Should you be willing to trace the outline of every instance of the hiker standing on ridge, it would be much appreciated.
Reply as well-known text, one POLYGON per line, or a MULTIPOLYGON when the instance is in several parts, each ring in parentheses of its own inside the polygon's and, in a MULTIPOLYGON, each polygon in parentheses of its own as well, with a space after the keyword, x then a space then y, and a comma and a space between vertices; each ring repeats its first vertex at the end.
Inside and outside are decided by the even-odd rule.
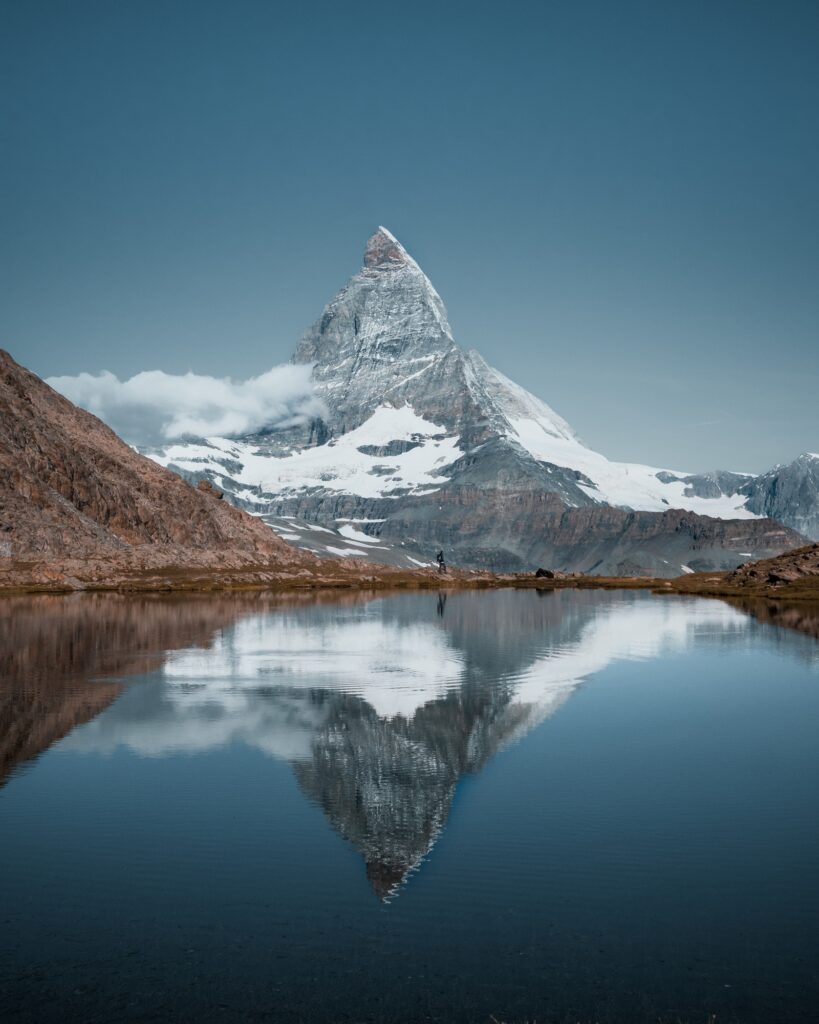
POLYGON ((444 558, 443 551, 440 549, 436 557, 438 564, 439 572, 443 573, 446 572, 446 566, 444 558))

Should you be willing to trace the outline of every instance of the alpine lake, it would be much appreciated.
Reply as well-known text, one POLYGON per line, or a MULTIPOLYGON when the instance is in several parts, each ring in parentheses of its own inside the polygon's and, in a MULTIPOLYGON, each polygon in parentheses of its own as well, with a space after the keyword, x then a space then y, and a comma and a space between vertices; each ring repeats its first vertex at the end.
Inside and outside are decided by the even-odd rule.
POLYGON ((484 1022, 488 1024, 772 1024, 819 1020, 819 608, 639 593, 639 591, 535 591, 137 596, 93 594, 7 598, 0 604, 0 1021, 15 1022, 484 1022))

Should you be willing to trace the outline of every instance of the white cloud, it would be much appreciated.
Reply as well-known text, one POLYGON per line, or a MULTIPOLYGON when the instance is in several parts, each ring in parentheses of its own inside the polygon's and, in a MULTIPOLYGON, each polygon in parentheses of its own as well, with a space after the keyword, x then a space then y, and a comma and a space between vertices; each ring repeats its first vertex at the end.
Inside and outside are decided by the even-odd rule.
POLYGON ((135 444, 154 444, 186 436, 235 436, 267 428, 278 428, 300 423, 324 413, 324 405, 314 393, 310 380, 311 367, 307 365, 283 365, 244 381, 195 374, 173 375, 158 370, 141 372, 123 382, 108 370, 96 375, 86 373, 48 378, 47 383, 74 403, 99 417, 126 440, 135 444))

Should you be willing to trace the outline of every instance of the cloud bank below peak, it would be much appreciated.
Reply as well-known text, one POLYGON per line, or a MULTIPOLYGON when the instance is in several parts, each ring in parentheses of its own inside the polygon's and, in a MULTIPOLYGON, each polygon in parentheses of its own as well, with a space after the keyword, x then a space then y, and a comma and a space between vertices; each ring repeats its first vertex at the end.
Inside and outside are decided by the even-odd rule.
POLYGON ((190 373, 175 375, 159 370, 143 371, 123 381, 107 370, 97 374, 84 373, 46 378, 48 384, 75 404, 99 417, 129 443, 140 445, 158 444, 188 436, 199 437, 215 436, 232 437, 264 429, 279 429, 304 422, 325 412, 324 405, 315 394, 310 379, 311 365, 287 365, 276 366, 264 374, 241 381, 190 373))

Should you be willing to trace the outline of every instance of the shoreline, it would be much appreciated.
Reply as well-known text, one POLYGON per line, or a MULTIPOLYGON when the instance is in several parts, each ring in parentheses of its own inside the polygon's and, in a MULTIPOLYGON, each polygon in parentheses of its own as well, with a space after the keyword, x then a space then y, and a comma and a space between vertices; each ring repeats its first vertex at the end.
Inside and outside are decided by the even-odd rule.
POLYGON ((819 602, 819 578, 813 576, 778 584, 730 585, 729 572, 692 574, 678 578, 582 576, 548 579, 529 573, 492 573, 480 570, 450 570, 446 574, 425 570, 390 570, 387 566, 373 572, 344 570, 325 574, 301 574, 254 566, 245 570, 237 569, 219 572, 170 567, 130 574, 112 574, 112 578, 85 579, 68 573, 54 579, 31 579, 5 585, 0 580, 0 598, 37 594, 66 595, 82 593, 146 594, 214 594, 253 592, 283 593, 321 591, 485 590, 492 589, 533 589, 544 591, 563 589, 621 589, 648 590, 656 594, 675 594, 704 597, 781 599, 819 602))

